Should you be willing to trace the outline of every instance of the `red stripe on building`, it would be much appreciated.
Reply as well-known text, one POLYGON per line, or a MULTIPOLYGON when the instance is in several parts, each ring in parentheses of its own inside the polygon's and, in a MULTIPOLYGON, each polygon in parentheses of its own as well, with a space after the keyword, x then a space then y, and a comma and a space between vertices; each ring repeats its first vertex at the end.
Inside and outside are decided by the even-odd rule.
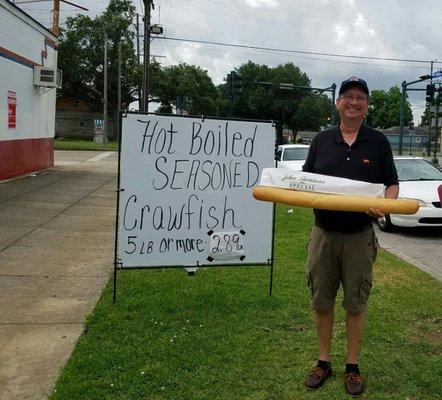
POLYGON ((12 140, 0 141, 0 180, 8 179, 17 176, 52 167, 54 164, 54 153, 53 149, 54 143, 54 138, 40 138, 38 139, 32 139, 12 140))
POLYGON ((31 68, 33 68, 33 66, 38 66, 39 64, 38 63, 24 57, 3 47, 0 46, 0 56, 9 59, 13 61, 31 68))

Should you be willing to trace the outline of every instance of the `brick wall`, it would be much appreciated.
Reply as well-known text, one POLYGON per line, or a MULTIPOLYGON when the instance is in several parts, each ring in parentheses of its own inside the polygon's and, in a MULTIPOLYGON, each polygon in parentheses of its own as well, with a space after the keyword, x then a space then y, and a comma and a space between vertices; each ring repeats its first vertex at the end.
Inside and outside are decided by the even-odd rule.
MULTIPOLYGON (((93 139, 94 133, 94 119, 102 119, 103 115, 104 114, 97 112, 77 110, 73 111, 63 110, 57 110, 55 124, 55 137, 57 137, 87 139, 93 139)), ((113 120, 108 118, 108 138, 114 138, 114 131, 113 120)))

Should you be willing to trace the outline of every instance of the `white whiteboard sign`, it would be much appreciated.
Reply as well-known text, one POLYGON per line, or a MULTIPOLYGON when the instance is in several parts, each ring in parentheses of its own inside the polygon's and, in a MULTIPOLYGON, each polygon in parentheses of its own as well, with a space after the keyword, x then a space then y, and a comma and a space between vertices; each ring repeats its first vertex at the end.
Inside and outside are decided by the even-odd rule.
POLYGON ((272 237, 272 204, 255 200, 252 195, 253 187, 258 184, 262 168, 273 166, 275 130, 271 122, 258 122, 193 118, 130 113, 122 119, 120 174, 120 197, 118 215, 118 261, 124 267, 196 266, 222 264, 267 264, 271 257, 272 237))

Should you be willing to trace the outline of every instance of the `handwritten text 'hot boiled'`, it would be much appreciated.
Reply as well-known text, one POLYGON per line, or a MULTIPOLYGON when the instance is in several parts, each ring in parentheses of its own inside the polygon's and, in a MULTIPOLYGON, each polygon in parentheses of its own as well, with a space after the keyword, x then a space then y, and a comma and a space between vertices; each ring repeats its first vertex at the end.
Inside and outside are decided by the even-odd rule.
POLYGON ((172 123, 166 128, 159 126, 159 122, 137 120, 146 125, 141 140, 140 153, 156 156, 154 164, 155 168, 155 175, 152 181, 152 185, 155 190, 169 189, 184 189, 203 190, 207 189, 220 190, 230 188, 253 187, 259 179, 259 167, 251 158, 253 157, 255 141, 258 128, 256 124, 247 136, 239 131, 232 132, 229 128, 229 123, 219 124, 217 130, 207 129, 203 123, 193 122, 188 149, 178 148, 179 160, 176 155, 177 150, 176 146, 183 144, 182 140, 175 140, 179 133, 172 123))

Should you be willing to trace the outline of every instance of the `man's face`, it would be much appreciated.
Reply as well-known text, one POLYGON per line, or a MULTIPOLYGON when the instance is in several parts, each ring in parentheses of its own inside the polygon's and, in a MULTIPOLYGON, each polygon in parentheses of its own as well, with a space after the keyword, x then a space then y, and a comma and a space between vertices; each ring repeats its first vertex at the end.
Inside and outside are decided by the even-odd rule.
POLYGON ((366 94, 363 90, 358 87, 350 87, 341 94, 336 103, 338 111, 342 120, 344 121, 349 120, 362 122, 364 118, 368 108, 368 98, 366 94))

